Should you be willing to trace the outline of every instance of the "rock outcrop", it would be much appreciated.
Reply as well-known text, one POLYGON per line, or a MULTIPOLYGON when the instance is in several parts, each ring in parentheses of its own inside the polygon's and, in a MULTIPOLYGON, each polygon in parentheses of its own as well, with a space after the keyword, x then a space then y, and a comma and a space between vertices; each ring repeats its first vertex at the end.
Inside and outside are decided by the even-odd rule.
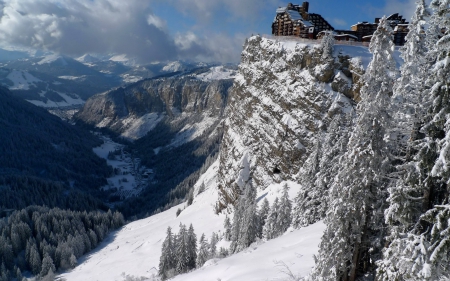
POLYGON ((354 97, 358 95, 354 83, 361 74, 361 68, 355 60, 344 54, 324 54, 324 48, 320 45, 311 45, 292 42, 280 42, 255 35, 246 41, 238 74, 231 92, 225 125, 225 132, 220 154, 219 183, 219 200, 216 207, 218 212, 235 202, 247 181, 251 178, 253 186, 262 189, 273 183, 285 180, 296 180, 303 163, 318 140, 319 133, 327 131, 327 126, 334 114, 354 114, 354 97))
POLYGON ((75 117, 84 122, 99 127, 106 127, 119 134, 130 139, 137 139, 143 136, 163 120, 178 120, 183 119, 185 123, 192 119, 198 122, 205 118, 222 119, 228 96, 228 91, 232 85, 232 80, 220 80, 205 82, 189 77, 179 78, 149 79, 131 85, 125 88, 119 88, 94 96, 88 100, 83 108, 75 117))

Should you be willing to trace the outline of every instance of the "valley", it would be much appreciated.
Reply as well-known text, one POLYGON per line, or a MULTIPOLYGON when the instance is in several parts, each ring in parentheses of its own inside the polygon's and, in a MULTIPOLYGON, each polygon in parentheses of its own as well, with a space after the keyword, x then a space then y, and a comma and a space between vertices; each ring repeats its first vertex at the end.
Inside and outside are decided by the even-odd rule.
MULTIPOLYGON (((411 24, 398 13, 375 19, 375 23, 359 22, 348 29, 336 30, 329 24, 346 25, 343 20, 309 12, 309 2, 278 7, 270 36, 245 35, 250 31, 248 9, 251 5, 256 24, 267 7, 247 2, 192 2, 188 7, 184 1, 157 3, 80 0, 76 2, 41 3, 35 7, 52 13, 36 17, 48 19, 41 33, 15 40, 38 46, 34 51, 0 51, 0 281, 161 281, 172 280, 197 281, 443 281, 450 280, 450 118, 449 1, 415 1, 411 24), (225 63, 232 57, 239 58, 239 64, 225 63), (121 35, 111 40, 111 30, 121 35), (230 20, 239 24, 240 34, 230 20), (71 33, 80 43, 66 37, 71 33), (57 18, 63 12, 69 17, 57 18)), ((5 1, 0 23, 0 36, 5 39, 4 24, 33 13, 26 5, 13 7, 5 1)), ((361 7, 346 7, 362 13, 361 7)), ((325 1, 331 8, 338 4, 325 1)))

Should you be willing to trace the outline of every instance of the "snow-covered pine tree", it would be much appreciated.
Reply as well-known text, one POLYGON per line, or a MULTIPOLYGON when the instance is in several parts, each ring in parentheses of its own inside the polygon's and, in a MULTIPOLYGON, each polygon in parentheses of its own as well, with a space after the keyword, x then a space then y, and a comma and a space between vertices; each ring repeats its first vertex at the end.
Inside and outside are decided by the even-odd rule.
POLYGON ((372 38, 369 48, 373 58, 362 78, 361 101, 357 106, 358 115, 357 122, 349 140, 348 149, 340 162, 341 168, 331 188, 331 201, 325 222, 327 226, 321 242, 315 268, 312 273, 312 280, 336 280, 355 281, 357 277, 369 273, 373 273, 375 269, 375 263, 380 257, 385 235, 384 230, 384 214, 386 195, 386 177, 390 168, 388 156, 387 145, 384 138, 390 117, 387 111, 392 94, 392 87, 397 75, 393 56, 394 46, 392 42, 392 30, 384 16, 380 22, 372 38))
POLYGON ((267 218, 270 211, 270 207, 269 202, 267 199, 268 198, 264 198, 263 202, 258 212, 258 222, 259 222, 258 226, 257 237, 259 238, 263 238, 263 231, 266 221, 267 218))
POLYGON ((192 224, 190 224, 187 235, 187 261, 188 270, 190 270, 196 268, 197 250, 197 238, 192 224))
POLYGON ((434 181, 429 175, 429 169, 434 161, 432 159, 436 153, 430 153, 430 149, 435 146, 429 146, 426 139, 419 131, 424 124, 426 110, 430 105, 425 95, 428 91, 426 82, 430 56, 426 46, 426 40, 424 31, 425 19, 429 14, 424 0, 418 0, 416 11, 411 22, 405 45, 401 50, 404 63, 401 68, 401 78, 397 80, 394 86, 394 96, 391 108, 394 113, 393 128, 390 133, 393 137, 392 153, 398 164, 395 171, 391 176, 394 180, 389 188, 388 208, 385 212, 385 218, 389 232, 389 245, 383 252, 383 259, 378 263, 377 280, 415 280, 421 280, 420 273, 426 260, 428 253, 427 241, 420 233, 421 226, 418 222, 420 216, 428 209, 424 207, 424 199, 434 181))
POLYGON ((269 240, 275 238, 276 236, 278 225, 277 225, 280 206, 278 197, 276 197, 271 207, 264 226, 263 231, 263 237, 267 240, 269 240))
POLYGON ((176 262, 177 260, 176 267, 176 272, 177 274, 181 274, 187 272, 189 269, 188 245, 188 235, 185 224, 180 223, 180 227, 179 232, 177 236, 176 251, 176 262))
POLYGON ((174 272, 177 262, 177 257, 175 253, 176 249, 175 246, 174 237, 172 231, 169 226, 167 229, 167 235, 162 245, 162 249, 160 258, 158 274, 163 279, 161 280, 165 280, 173 276, 174 272))
POLYGON ((299 173, 300 177, 301 177, 300 182, 302 186, 297 195, 294 201, 295 205, 293 213, 293 226, 296 228, 307 226, 318 221, 318 220, 322 219, 321 215, 317 213, 319 204, 324 200, 324 197, 321 190, 317 189, 315 185, 316 181, 316 176, 319 172, 320 168, 320 160, 322 152, 321 147, 322 140, 317 140, 311 153, 305 162, 299 173))
POLYGON ((225 241, 231 241, 232 239, 232 229, 233 229, 229 218, 227 215, 224 221, 224 228, 225 232, 224 235, 225 241))
POLYGON ((40 276, 43 277, 47 276, 48 274, 53 275, 54 272, 56 272, 56 269, 52 259, 50 256, 51 255, 46 254, 43 259, 41 269, 40 276))
POLYGON ((298 228, 309 225, 318 221, 325 217, 329 202, 329 189, 334 179, 340 168, 339 160, 346 151, 349 137, 349 129, 352 126, 353 114, 341 113, 333 116, 327 129, 327 133, 320 137, 316 144, 314 149, 306 161, 300 173, 302 188, 298 193, 294 201, 292 216, 292 224, 294 228, 298 228))
POLYGON ((240 196, 234 208, 234 212, 233 217, 231 232, 231 237, 230 252, 233 253, 237 252, 236 250, 238 247, 238 242, 240 237, 241 231, 241 227, 243 219, 245 208, 245 200, 244 196, 240 196))
POLYGON ((219 240, 219 236, 214 231, 211 236, 210 242, 209 245, 210 258, 215 258, 217 254, 217 244, 219 240))
POLYGON ((278 236, 282 235, 290 226, 292 222, 292 206, 291 199, 290 201, 288 190, 289 192, 289 187, 286 182, 283 187, 283 192, 280 200, 280 204, 279 215, 277 216, 277 220, 278 220, 277 224, 279 227, 276 234, 278 236))
POLYGON ((209 259, 210 255, 209 249, 208 251, 209 246, 207 242, 204 234, 201 235, 199 242, 199 248, 196 261, 197 268, 199 268, 203 266, 205 262, 209 259))
MULTIPOLYGON (((425 134, 420 143, 420 148, 417 154, 418 180, 418 202, 421 203, 422 210, 427 210, 406 236, 411 239, 393 240, 406 249, 421 246, 421 251, 396 251, 389 248, 385 253, 385 264, 391 260, 398 263, 401 268, 399 280, 437 280, 444 277, 450 278, 450 229, 449 225, 450 211, 448 185, 450 181, 449 161, 450 156, 448 152, 450 148, 450 91, 449 87, 450 67, 449 61, 450 51, 450 2, 446 0, 434 0, 429 4, 433 11, 427 34, 428 51, 427 57, 428 61, 435 62, 426 75, 429 79, 425 83, 430 86, 429 96, 432 100, 421 133, 425 134)), ((415 198, 406 198, 405 203, 409 203, 415 198)), ((384 271, 388 273, 393 271, 391 266, 384 271)))
POLYGON ((322 59, 327 60, 334 60, 333 53, 333 51, 335 40, 333 31, 326 31, 326 32, 321 42, 322 54, 322 59))
POLYGON ((241 223, 239 237, 237 243, 238 245, 234 252, 238 252, 250 246, 256 239, 257 235, 258 219, 256 209, 256 189, 253 187, 251 177, 246 184, 243 203, 244 204, 243 211, 243 217, 241 223))

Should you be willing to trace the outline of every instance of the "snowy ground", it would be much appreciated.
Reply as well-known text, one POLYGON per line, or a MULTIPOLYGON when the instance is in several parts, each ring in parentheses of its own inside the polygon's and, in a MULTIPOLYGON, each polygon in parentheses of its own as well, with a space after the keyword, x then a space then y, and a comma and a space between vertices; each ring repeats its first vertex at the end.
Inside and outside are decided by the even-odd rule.
POLYGON ((41 80, 35 77, 29 73, 25 71, 17 70, 12 70, 8 75, 6 78, 13 82, 13 86, 9 86, 10 91, 11 90, 29 90, 31 86, 35 86, 36 81, 37 82, 41 82, 41 80))
POLYGON ((125 198, 138 195, 142 190, 149 178, 144 178, 144 174, 152 175, 153 171, 144 167, 140 167, 140 159, 132 159, 129 154, 123 152, 119 155, 117 155, 115 160, 108 159, 108 154, 118 149, 121 150, 125 146, 114 142, 110 139, 106 137, 102 137, 104 143, 99 147, 93 149, 98 156, 107 160, 107 164, 116 169, 120 169, 120 174, 107 179, 108 185, 102 188, 109 190, 115 188, 118 190, 113 194, 125 198))
MULTIPOLYGON (((54 101, 46 99, 48 100, 45 102, 38 100, 26 100, 29 102, 37 106, 47 108, 54 108, 65 107, 80 106, 84 104, 86 102, 77 96, 75 97, 70 96, 64 93, 58 92, 57 92, 59 96, 60 96, 65 100, 63 101, 56 102, 54 101)), ((45 96, 46 92, 45 91, 40 93, 41 96, 45 96)))
MULTIPOLYGON (((204 233, 209 240, 213 231, 223 235, 223 226, 224 214, 216 215, 214 211, 214 206, 218 198, 217 179, 218 160, 200 178, 195 187, 196 195, 193 204, 185 209, 183 204, 148 218, 130 223, 118 231, 109 235, 97 250, 79 260, 79 265, 70 272, 60 275, 68 281, 89 280, 96 281, 124 281, 126 276, 144 277, 150 280, 157 272, 162 243, 165 237, 167 226, 172 227, 174 234, 178 232, 180 223, 188 225, 192 223, 198 238, 204 233), (203 193, 197 194, 198 189, 203 182, 207 188, 203 193), (178 217, 176 217, 177 208, 184 209, 178 217)), ((289 231, 283 236, 266 242, 262 241, 253 245, 245 251, 221 260, 217 259, 208 261, 202 268, 183 275, 177 276, 174 280, 198 281, 203 280, 282 280, 287 277, 282 271, 281 263, 286 264, 294 274, 304 276, 309 272, 314 263, 312 255, 317 252, 318 246, 324 227, 321 222, 304 229, 289 231)), ((257 195, 262 199, 265 195, 272 202, 276 196, 281 196, 282 184, 278 184, 269 187, 257 195)), ((294 196, 298 192, 299 185, 289 182, 290 189, 290 195, 294 196)), ((218 244, 218 248, 228 246, 229 242, 221 240, 218 244)))
MULTIPOLYGON (((168 146, 171 147, 177 147, 182 145, 195 139, 200 136, 217 121, 217 117, 209 117, 205 113, 202 121, 197 123, 192 124, 188 124, 181 129, 177 134, 174 139, 173 138, 168 146)), ((185 113, 181 116, 184 117, 185 113)))
POLYGON ((123 137, 130 140, 135 140, 141 138, 156 127, 157 124, 165 118, 165 114, 152 113, 148 113, 140 117, 130 116, 122 120, 122 123, 128 128, 120 135, 123 137))
POLYGON ((196 78, 203 81, 221 80, 224 79, 233 79, 235 78, 237 74, 237 70, 230 69, 226 68, 223 66, 219 66, 215 67, 211 67, 209 71, 198 75, 197 74, 196 78))

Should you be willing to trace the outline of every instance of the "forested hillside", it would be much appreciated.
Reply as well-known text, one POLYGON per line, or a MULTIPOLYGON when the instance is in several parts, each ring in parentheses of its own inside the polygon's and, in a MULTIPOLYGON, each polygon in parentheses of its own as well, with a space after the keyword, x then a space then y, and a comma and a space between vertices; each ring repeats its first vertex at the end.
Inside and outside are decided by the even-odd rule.
POLYGON ((53 280, 56 271, 69 269, 76 266, 78 258, 95 248, 106 236, 109 232, 123 225, 124 221, 123 217, 120 213, 80 212, 62 210, 57 208, 52 209, 45 207, 31 206, 13 213, 8 219, 0 220, 0 252, 1 262, 0 281, 6 281, 15 279, 22 281, 24 271, 30 272, 41 280, 53 280))
POLYGON ((18 98, 12 96, 7 89, 0 88, 0 126, 3 130, 0 134, 0 187, 2 194, 0 201, 0 207, 16 209, 23 208, 32 204, 44 204, 48 206, 69 207, 73 209, 84 210, 96 209, 101 205, 98 199, 102 196, 97 189, 106 183, 106 177, 112 173, 111 168, 106 165, 106 161, 98 157, 93 153, 92 148, 101 144, 100 140, 89 132, 69 124, 50 114, 46 111, 18 98))

